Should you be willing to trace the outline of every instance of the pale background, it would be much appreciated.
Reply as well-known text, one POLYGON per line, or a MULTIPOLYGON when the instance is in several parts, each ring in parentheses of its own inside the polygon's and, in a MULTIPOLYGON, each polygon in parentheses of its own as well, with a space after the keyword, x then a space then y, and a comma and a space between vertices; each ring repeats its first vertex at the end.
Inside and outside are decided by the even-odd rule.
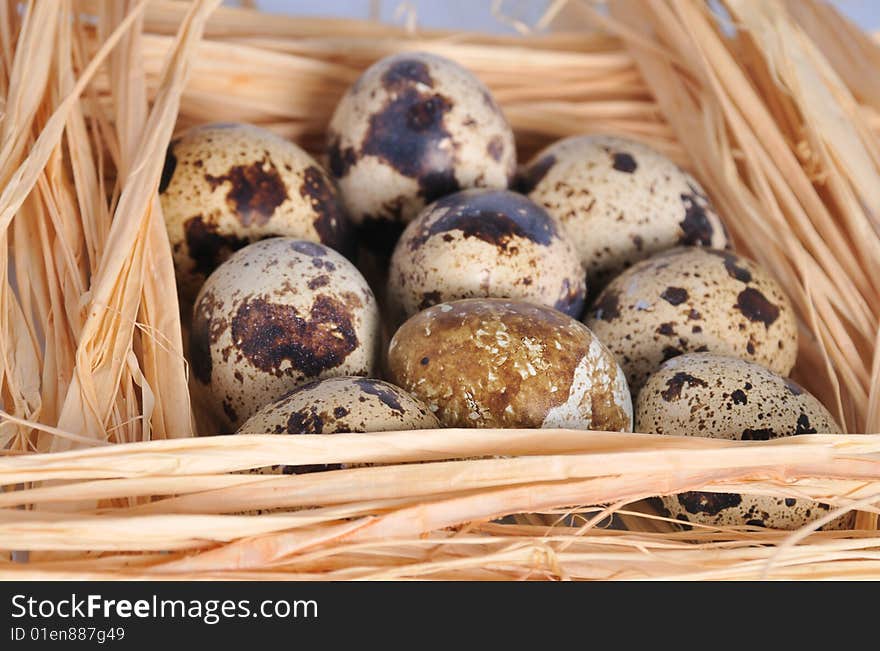
MULTIPOLYGON (((551 0, 377 0, 293 0, 255 0, 256 5, 265 11, 303 15, 362 18, 369 17, 371 4, 378 5, 380 18, 384 21, 401 24, 406 20, 400 14, 411 8, 418 18, 418 26, 438 28, 464 28, 470 31, 485 31, 499 33, 512 33, 513 29, 496 19, 492 13, 492 5, 500 6, 504 14, 518 19, 527 24, 533 24, 549 4, 551 0)), ((873 31, 880 30, 880 0, 830 0, 842 11, 865 29, 873 31)), ((234 0, 227 0, 227 4, 239 4, 234 0)))

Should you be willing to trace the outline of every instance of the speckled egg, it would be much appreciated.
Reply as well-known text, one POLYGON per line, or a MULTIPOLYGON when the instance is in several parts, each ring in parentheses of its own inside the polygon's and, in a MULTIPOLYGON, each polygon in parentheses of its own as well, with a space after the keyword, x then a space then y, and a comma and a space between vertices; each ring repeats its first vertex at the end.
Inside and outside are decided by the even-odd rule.
MULTIPOLYGON (((398 387, 380 380, 360 377, 334 377, 308 383, 296 389, 281 399, 260 409, 239 429, 238 434, 328 434, 348 432, 375 432, 439 428, 439 422, 426 406, 398 387)), ((326 465, 278 466, 263 469, 264 473, 293 474, 342 468, 340 464, 326 465)))
POLYGON ((251 242, 273 236, 288 236, 321 243, 344 253, 350 252, 353 242, 350 225, 333 181, 315 160, 295 144, 259 127, 245 124, 209 124, 191 129, 169 146, 159 191, 181 294, 192 300, 207 276, 235 251, 251 242))
POLYGON ((207 389, 210 403, 233 430, 262 406, 277 399, 296 387, 318 377, 374 374, 379 342, 379 316, 375 297, 359 272, 344 256, 321 244, 287 238, 272 238, 246 246, 219 267, 204 284, 195 305, 190 341, 191 368, 197 385, 207 389))
POLYGON ((616 137, 592 135, 570 137, 557 142, 542 151, 524 168, 520 180, 521 190, 560 221, 578 250, 591 282, 601 286, 615 274, 656 252, 680 245, 700 245, 715 248, 727 248, 728 237, 723 224, 699 183, 670 160, 649 147, 638 142, 616 137))
MULTIPOLYGON (((818 400, 792 381, 752 362, 708 353, 686 354, 667 361, 648 380, 639 394, 636 405, 636 432, 688 436, 700 436, 738 440, 765 440, 802 434, 840 434, 841 430, 832 416, 818 400)), ((720 493, 689 492, 661 498, 662 505, 671 516, 683 521, 722 526, 746 524, 783 529, 798 528, 825 514, 830 506, 810 500, 720 493)), ((849 514, 830 523, 830 528, 850 528, 854 518, 849 514)))
POLYGON ((391 258, 388 296, 393 313, 406 317, 437 303, 463 298, 480 297, 512 298, 551 306, 577 318, 582 314, 585 292, 585 276, 576 252, 554 221, 545 211, 521 195, 505 190, 471 189, 448 196, 427 207, 405 230, 391 258))
POLYGON ((797 354, 797 325, 791 304, 779 284, 757 264, 727 251, 696 247, 685 247, 663 252, 635 265, 614 279, 601 293, 587 312, 585 322, 615 355, 626 373, 631 388, 635 393, 663 361, 686 352, 712 352, 756 361, 785 376, 794 366, 797 354))
POLYGON ((444 426, 486 428, 565 428, 619 431, 632 431, 632 404, 625 377, 611 354, 585 325, 558 311, 541 305, 502 299, 466 299, 435 305, 413 316, 395 333, 389 345, 388 362, 391 379, 427 404, 444 426))
POLYGON ((460 189, 475 187, 507 188, 517 167, 513 135, 509 125, 487 89, 475 76, 451 60, 433 54, 408 52, 384 58, 367 69, 341 99, 331 120, 327 134, 330 171, 339 183, 345 203, 354 221, 361 225, 366 244, 375 250, 389 253, 404 226, 428 203, 460 189))

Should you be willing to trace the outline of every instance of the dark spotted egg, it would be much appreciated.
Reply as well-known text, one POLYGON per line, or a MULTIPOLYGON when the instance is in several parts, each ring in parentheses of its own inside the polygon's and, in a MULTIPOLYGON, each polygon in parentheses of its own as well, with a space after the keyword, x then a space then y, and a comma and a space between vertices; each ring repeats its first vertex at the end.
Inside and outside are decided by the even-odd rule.
POLYGON ((487 89, 475 76, 451 60, 428 53, 408 52, 387 57, 370 66, 348 90, 339 103, 331 120, 327 134, 329 166, 341 189, 345 203, 354 221, 360 225, 365 243, 376 251, 389 253, 404 226, 428 203, 460 189, 475 187, 506 188, 512 179, 516 164, 513 135, 509 125, 487 89))
MULTIPOLYGON (((357 433, 430 429, 440 427, 437 419, 425 405, 398 387, 380 380, 360 377, 334 377, 308 383, 294 390, 279 400, 264 407, 246 421, 237 434, 329 434, 350 432, 357 433)), ((327 465, 275 466, 264 469, 264 473, 298 474, 308 472, 337 469, 342 465, 327 465)))
POLYGON ((217 414, 234 429, 262 406, 280 398, 290 390, 313 379, 345 375, 366 376, 374 373, 379 341, 379 316, 376 301, 365 279, 344 256, 321 244, 287 238, 272 238, 249 245, 232 256, 211 275, 202 287, 195 305, 190 338, 190 359, 196 387, 204 389, 217 414))
POLYGON ((245 124, 209 124, 190 129, 169 145, 160 190, 160 198, 173 254, 180 292, 191 301, 207 276, 235 251, 251 242, 273 236, 286 236, 322 243, 346 254, 353 244, 350 226, 333 181, 315 160, 295 144, 259 127, 245 124))
POLYGON ((394 335, 389 345, 388 364, 391 379, 428 405, 444 426, 480 428, 564 428, 618 431, 632 431, 632 405, 624 374, 606 347, 582 323, 552 308, 518 301, 490 298, 461 300, 432 306, 410 318, 394 335))
POLYGON ((521 189, 562 223, 578 250, 591 282, 601 285, 628 266, 659 251, 681 245, 695 245, 719 248, 728 247, 728 238, 722 222, 697 181, 667 158, 646 145, 617 137, 593 135, 570 137, 556 142, 538 154, 523 170, 520 180, 521 189))
POLYGON ((656 255, 633 266, 611 281, 587 311, 585 322, 615 355, 626 373, 631 388, 635 393, 664 360, 688 352, 712 352, 755 361, 780 374, 787 375, 794 365, 797 354, 797 325, 792 307, 782 288, 768 273, 753 262, 727 251, 696 247, 680 247, 656 255))
POLYGON ((427 207, 404 231, 391 259, 388 295, 392 313, 404 318, 434 304, 463 298, 482 297, 512 298, 551 306, 577 318, 581 316, 585 294, 585 275, 575 250, 554 220, 542 209, 521 195, 505 190, 472 189, 448 196, 427 207))
MULTIPOLYGON (((738 440, 765 440, 802 434, 838 434, 842 431, 832 416, 818 400, 795 383, 760 365, 740 359, 705 353, 681 355, 666 362, 647 381, 638 396, 635 412, 636 432, 686 436, 699 436, 738 440)), ((718 493, 688 492, 661 498, 662 506, 671 516, 683 521, 722 526, 746 524, 783 529, 798 528, 828 512, 829 505, 805 499, 718 493)), ((853 522, 852 516, 845 516, 830 523, 826 528, 850 528, 853 522)))

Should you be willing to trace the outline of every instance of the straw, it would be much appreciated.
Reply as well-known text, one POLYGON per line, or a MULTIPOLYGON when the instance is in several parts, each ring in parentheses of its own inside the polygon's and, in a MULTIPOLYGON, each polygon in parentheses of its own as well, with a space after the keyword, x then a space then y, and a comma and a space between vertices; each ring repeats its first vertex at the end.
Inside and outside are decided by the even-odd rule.
POLYGON ((880 219, 880 87, 876 78, 877 43, 819 0, 727 0, 722 6, 697 0, 610 0, 607 14, 586 1, 555 1, 535 26, 494 10, 525 37, 422 30, 415 15, 405 28, 373 22, 272 16, 244 7, 219 7, 219 1, 33 0, 20 13, 0 2, 0 530, 0 549, 29 551, 27 564, 0 552, 0 578, 129 579, 777 579, 880 578, 880 354, 880 219), (327 121, 342 93, 366 66, 389 53, 428 50, 460 62, 487 83, 515 130, 521 162, 557 138, 582 133, 619 134, 651 145, 696 175, 725 219, 737 249, 765 266, 788 291, 798 316, 801 344, 794 377, 834 412, 849 434, 801 436, 761 442, 566 430, 433 430, 368 434, 194 438, 196 425, 211 434, 211 420, 189 390, 171 254, 156 193, 168 141, 192 124, 217 121, 253 122, 293 139, 321 158, 327 121), (645 498, 696 490, 819 500, 833 509, 798 532, 697 525, 687 529, 656 512, 645 498), (343 470, 302 475, 250 474, 263 466, 345 463, 343 470), (859 510, 855 530, 812 530, 851 510, 859 510))

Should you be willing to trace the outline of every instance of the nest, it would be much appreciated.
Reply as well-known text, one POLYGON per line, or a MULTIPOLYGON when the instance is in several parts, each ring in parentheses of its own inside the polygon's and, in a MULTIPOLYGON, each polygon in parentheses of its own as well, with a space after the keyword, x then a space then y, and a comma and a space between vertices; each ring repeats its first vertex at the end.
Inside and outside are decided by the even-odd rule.
POLYGON ((409 30, 368 22, 288 18, 201 1, 34 0, 18 12, 14 3, 0 3, 0 406, 0 578, 534 579, 687 578, 880 578, 880 434, 880 317, 880 77, 880 50, 873 40, 818 0, 725 0, 722 6, 697 0, 610 0, 606 13, 581 0, 555 1, 537 29, 520 38, 409 30), (738 250, 770 270, 792 297, 802 332, 795 378, 822 401, 850 433, 747 442, 568 430, 443 430, 362 435, 195 437, 199 408, 191 404, 172 261, 157 194, 166 147, 174 133, 196 123, 237 120, 266 126, 319 154, 325 125, 340 94, 371 61, 401 50, 426 50, 452 58, 474 71, 490 88, 515 129, 521 160, 558 137, 582 133, 618 134, 648 143, 696 174, 725 218, 738 250), (692 490, 815 498, 834 506, 823 518, 796 532, 694 525, 686 532, 652 510, 646 498, 692 490), (359 467, 306 475, 252 475, 240 470, 278 464, 348 463, 359 467), (821 525, 850 510, 859 511, 853 531, 817 531, 821 525))

